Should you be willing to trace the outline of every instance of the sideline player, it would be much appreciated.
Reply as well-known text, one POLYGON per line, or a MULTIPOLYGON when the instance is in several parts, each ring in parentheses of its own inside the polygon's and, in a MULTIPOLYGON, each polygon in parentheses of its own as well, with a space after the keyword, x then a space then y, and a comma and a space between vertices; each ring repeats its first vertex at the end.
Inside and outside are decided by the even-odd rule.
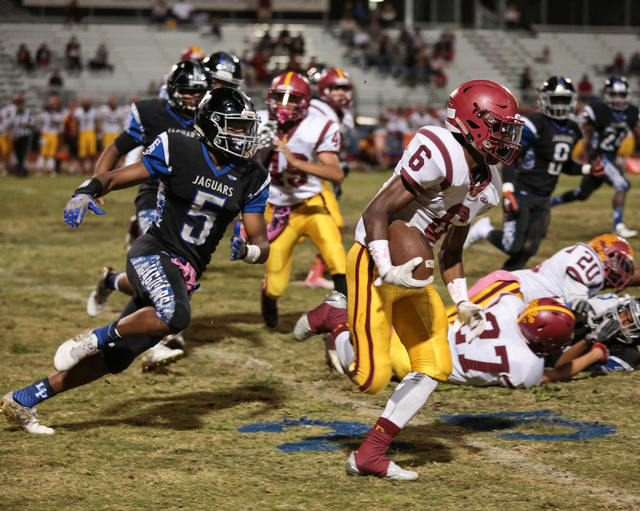
POLYGON ((261 287, 261 309, 264 322, 270 329, 278 325, 278 311, 277 300, 285 291, 289 282, 294 249, 301 236, 309 236, 326 262, 337 290, 346 294, 346 257, 338 225, 327 208, 322 193, 322 179, 339 183, 345 178, 337 155, 340 148, 340 138, 339 125, 326 117, 309 114, 311 90, 308 80, 298 73, 286 72, 274 78, 268 91, 266 102, 268 110, 258 112, 264 125, 268 126, 268 121, 276 121, 277 128, 268 134, 274 138, 261 156, 271 174, 272 182, 266 215, 269 226, 269 239, 271 243, 271 255, 265 265, 266 275, 261 287))
MULTIPOLYGON (((318 88, 320 99, 311 98, 309 113, 322 115, 332 120, 339 125, 341 136, 341 151, 346 146, 349 134, 355 127, 355 121, 351 109, 353 103, 354 87, 348 73, 338 68, 330 68, 323 71, 318 81, 318 88)), ((341 184, 323 180, 323 189, 321 194, 331 215, 340 229, 344 227, 344 221, 339 208, 338 201, 342 192, 341 184)), ((321 255, 317 253, 313 264, 305 280, 306 287, 316 288, 333 289, 334 284, 323 277, 323 273, 329 270, 321 255)), ((349 171, 348 163, 344 161, 340 164, 346 178, 349 171)))
POLYGON ((480 219, 471 227, 465 248, 483 238, 510 256, 503 265, 502 269, 508 271, 518 270, 525 266, 530 257, 534 256, 547 233, 550 221, 550 200, 561 172, 572 174, 588 173, 592 171, 602 171, 602 165, 581 165, 570 160, 573 149, 582 136, 582 131, 576 122, 570 119, 577 103, 577 94, 570 79, 560 76, 553 76, 544 82, 538 92, 540 111, 523 117, 524 125, 521 143, 523 147, 517 164, 503 168, 503 201, 504 217, 502 230, 494 229, 487 217, 480 219))
POLYGON ((636 142, 636 146, 640 145, 640 128, 638 124, 639 108, 628 103, 629 87, 624 77, 610 77, 605 83, 603 94, 604 101, 585 107, 585 122, 583 126, 589 149, 589 162, 593 165, 598 156, 604 168, 603 175, 588 174, 584 176, 578 188, 553 197, 550 205, 555 206, 578 200, 584 201, 605 182, 612 186, 615 191, 613 198, 613 233, 626 239, 637 235, 637 231, 627 228, 623 222, 624 206, 627 193, 631 186, 621 169, 615 165, 616 155, 629 130, 633 133, 636 142))
POLYGON ((40 133, 40 153, 36 163, 36 170, 39 175, 46 170, 50 177, 56 177, 56 161, 60 139, 64 128, 64 115, 60 110, 60 99, 56 96, 50 96, 44 109, 37 117, 36 121, 38 125, 40 133))
MULTIPOLYGON (((511 164, 520 150, 519 142, 523 123, 520 119, 517 101, 510 91, 497 83, 485 80, 474 80, 461 85, 450 94, 447 112, 447 128, 422 127, 411 141, 391 177, 367 207, 356 229, 356 242, 348 254, 348 315, 350 335, 344 324, 341 331, 333 330, 336 351, 354 383, 365 393, 377 394, 388 385, 392 375, 392 366, 389 352, 391 326, 395 328, 410 357, 411 370, 391 395, 384 412, 359 449, 351 454, 347 463, 347 472, 351 474, 384 476, 410 481, 418 477, 417 473, 399 468, 385 454, 392 440, 425 404, 440 381, 446 381, 452 370, 451 354, 447 340, 448 325, 444 305, 430 280, 413 279, 412 271, 424 261, 419 257, 399 266, 392 265, 388 239, 388 226, 393 220, 400 219, 411 223, 422 229, 432 246, 446 233, 439 256, 440 270, 462 322, 470 326, 469 342, 478 336, 486 329, 483 308, 469 301, 462 263, 462 252, 470 221, 499 203, 501 186, 499 174, 495 166, 499 162, 511 164)), ((335 307, 326 302, 300 318, 294 330, 295 339, 301 341, 315 334, 331 332, 326 320, 335 307)), ((334 292, 326 299, 340 305, 338 293, 334 292)))
POLYGON ((242 211, 249 241, 234 239, 232 245, 232 259, 241 259, 250 264, 264 263, 269 253, 264 213, 269 184, 269 175, 261 165, 249 158, 255 147, 258 120, 251 100, 240 90, 221 88, 208 93, 199 106, 195 122, 196 138, 177 133, 163 133, 148 147, 140 161, 116 171, 101 173, 81 184, 65 208, 65 222, 74 228, 81 224, 87 209, 103 215, 94 200, 113 190, 134 186, 151 178, 159 179, 166 194, 159 214, 162 221, 153 225, 147 233, 136 240, 128 254, 127 271, 135 293, 117 321, 101 328, 89 329, 62 344, 55 355, 54 364, 58 372, 21 390, 10 392, 3 397, 0 409, 4 415, 30 433, 53 434, 53 429, 40 425, 34 407, 41 402, 63 392, 89 383, 107 374, 123 372, 136 357, 159 342, 164 336, 184 330, 191 320, 189 294, 197 285, 228 225, 242 211))
POLYGON ((110 96, 106 105, 102 105, 98 110, 98 117, 100 127, 102 148, 104 150, 115 141, 123 130, 125 121, 128 113, 118 105, 118 99, 114 96, 110 96))
POLYGON ((87 170, 87 164, 92 167, 97 151, 97 142, 96 129, 97 111, 92 105, 91 97, 82 97, 81 104, 75 111, 75 117, 78 122, 79 131, 78 136, 78 156, 80 160, 80 173, 84 174, 87 170))

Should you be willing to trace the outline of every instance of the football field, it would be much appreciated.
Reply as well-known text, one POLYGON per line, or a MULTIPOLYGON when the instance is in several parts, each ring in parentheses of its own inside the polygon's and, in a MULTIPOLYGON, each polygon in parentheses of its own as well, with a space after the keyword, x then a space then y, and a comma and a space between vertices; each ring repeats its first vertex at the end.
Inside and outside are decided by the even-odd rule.
MULTIPOLYGON (((640 509, 640 373, 598 375, 582 373, 572 381, 525 390, 459 387, 443 383, 391 446, 390 457, 402 467, 421 474, 416 483, 347 476, 344 467, 348 455, 379 416, 396 383, 378 396, 361 395, 346 377, 328 372, 321 337, 297 344, 291 333, 300 313, 319 304, 326 292, 301 285, 316 252, 308 240, 296 248, 291 285, 280 302, 280 325, 272 332, 263 326, 259 306, 259 286, 264 269, 230 261, 227 238, 221 244, 192 299, 192 321, 185 333, 187 355, 162 371, 143 373, 138 360, 126 371, 56 397, 37 406, 41 423, 56 429, 53 436, 30 435, 9 422, 0 422, 0 510, 245 510, 556 510, 640 509)), ((53 356, 60 343, 87 328, 103 326, 115 320, 128 299, 114 292, 104 313, 96 319, 86 315, 86 300, 105 264, 124 272, 124 240, 136 190, 117 191, 107 196, 104 217, 88 214, 80 228, 71 231, 63 222, 63 207, 82 180, 79 176, 0 178, 0 396, 54 373, 53 356)), ((533 264, 578 241, 584 242, 611 229, 611 188, 603 187, 588 201, 554 208, 550 232, 533 264)), ((341 207, 345 217, 344 244, 349 249, 360 214, 390 173, 352 173, 345 182, 341 207)), ((465 267, 469 283, 500 267, 505 257, 484 240, 465 252, 465 267)), ((640 178, 630 175, 633 187, 627 199, 626 225, 640 228, 640 178)), ((578 178, 562 177, 559 192, 578 185, 578 178)), ((447 304, 449 296, 437 274, 436 286, 447 304)), ((488 214, 495 226, 501 218, 499 207, 488 214)), ((630 243, 640 255, 640 241, 635 237, 630 243)))

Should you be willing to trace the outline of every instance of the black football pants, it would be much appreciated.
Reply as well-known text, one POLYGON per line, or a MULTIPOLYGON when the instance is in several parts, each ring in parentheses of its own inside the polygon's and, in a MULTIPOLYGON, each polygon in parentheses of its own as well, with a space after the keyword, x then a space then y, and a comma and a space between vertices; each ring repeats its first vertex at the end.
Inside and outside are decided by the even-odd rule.
POLYGON ((513 271, 524 268, 528 260, 537 253, 541 242, 547 234, 550 221, 550 197, 534 195, 527 191, 520 189, 516 182, 516 199, 518 204, 519 212, 517 216, 505 213, 502 230, 496 229, 490 232, 487 238, 492 244, 510 256, 501 269, 508 271, 513 271))

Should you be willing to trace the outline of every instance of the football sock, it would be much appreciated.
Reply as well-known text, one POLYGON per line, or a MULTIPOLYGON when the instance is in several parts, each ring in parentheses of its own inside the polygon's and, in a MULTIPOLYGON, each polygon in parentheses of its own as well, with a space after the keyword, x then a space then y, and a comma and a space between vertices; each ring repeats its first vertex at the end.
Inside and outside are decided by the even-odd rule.
POLYGON ((494 229, 487 235, 486 239, 493 245, 500 250, 504 250, 502 243, 503 235, 503 231, 498 229, 494 229))
POLYGON ((39 155, 36 163, 36 167, 38 171, 40 171, 44 169, 45 165, 45 157, 41 155, 39 155))
POLYGON ((44 401, 45 400, 55 396, 56 394, 49 382, 48 377, 40 381, 13 393, 13 399, 23 406, 31 408, 44 401))
POLYGON ((117 275, 114 281, 114 289, 118 291, 120 291, 120 288, 119 283, 121 279, 122 278, 126 278, 126 272, 125 274, 124 272, 117 275))
POLYGON ((346 297, 348 296, 347 292, 347 288, 346 275, 344 274, 336 274, 331 276, 334 283, 335 290, 341 293, 346 297))
POLYGON ((438 381, 422 373, 411 371, 403 379, 389 399, 382 417, 388 419, 399 428, 403 428, 424 405, 428 400, 432 393, 438 385, 438 381))
POLYGON ((117 285, 117 280, 119 277, 121 275, 115 272, 109 272, 105 280, 105 285, 106 289, 114 290, 118 290, 117 285))
POLYGON ((562 195, 558 195, 551 198, 550 205, 552 207, 562 204, 562 195))
POLYGON ((351 340, 350 332, 347 330, 340 333, 336 336, 334 341, 337 354, 341 365, 347 375, 354 360, 354 349, 351 340))
POLYGON ((401 431, 401 428, 386 418, 380 417, 373 428, 355 453, 356 464, 360 473, 367 475, 385 476, 387 472, 391 460, 385 456, 386 451, 396 435, 401 431))
POLYGON ((623 221, 624 207, 616 207, 614 208, 613 209, 613 216, 614 230, 616 229, 617 225, 623 223, 623 221))
POLYGON ((103 350, 107 346, 122 338, 118 332, 116 328, 118 321, 114 321, 113 323, 104 327, 94 329, 93 333, 95 334, 98 340, 98 349, 103 350))

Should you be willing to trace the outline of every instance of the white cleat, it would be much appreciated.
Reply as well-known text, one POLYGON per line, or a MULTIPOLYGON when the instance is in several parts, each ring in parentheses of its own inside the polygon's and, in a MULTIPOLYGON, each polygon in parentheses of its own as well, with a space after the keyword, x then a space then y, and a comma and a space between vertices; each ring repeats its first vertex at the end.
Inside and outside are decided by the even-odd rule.
POLYGON ((638 233, 638 231, 629 229, 622 223, 620 223, 616 225, 614 233, 615 234, 623 238, 630 238, 636 236, 638 233))
POLYGON ((168 347, 180 349, 184 348, 186 344, 182 332, 176 334, 172 334, 165 337, 161 343, 168 347))
POLYGON ((95 317, 102 313, 106 306, 109 297, 113 290, 106 288, 106 279, 110 273, 115 273, 111 267, 104 267, 101 271, 100 279, 95 290, 91 294, 87 302, 87 312, 89 316, 95 317))
POLYGON ((24 430, 33 434, 42 434, 51 435, 55 433, 53 429, 40 424, 37 416, 36 407, 30 408, 20 404, 13 399, 13 392, 9 392, 2 399, 0 403, 0 412, 9 420, 19 425, 24 430))
POLYGON ((89 329, 82 332, 71 339, 64 342, 58 349, 54 358, 54 365, 57 371, 67 371, 75 366, 80 361, 94 354, 99 352, 97 336, 93 333, 94 329, 89 329))
MULTIPOLYGON (((322 332, 313 332, 310 326, 307 313, 303 313, 294 327, 294 339, 299 342, 302 342, 322 332)), ((327 304, 332 307, 342 310, 347 310, 347 299, 343 294, 337 291, 334 291, 327 296, 323 302, 319 307, 327 304)))
MULTIPOLYGON (((402 469, 392 461, 391 461, 388 467, 386 475, 390 479, 410 481, 415 480, 419 477, 418 473, 411 471, 402 469)), ((362 475, 357 466, 355 458, 355 452, 352 452, 350 455, 346 464, 346 468, 347 474, 354 475, 362 475)))
POLYGON ((483 217, 477 221, 471 226, 464 244, 462 249, 468 249, 470 246, 479 241, 486 238, 490 232, 494 229, 491 224, 489 217, 483 217))
POLYGON ((171 349, 166 346, 162 340, 160 343, 153 347, 143 354, 141 361, 142 368, 145 370, 151 370, 164 365, 168 365, 176 362, 184 356, 184 351, 179 349, 171 349))

